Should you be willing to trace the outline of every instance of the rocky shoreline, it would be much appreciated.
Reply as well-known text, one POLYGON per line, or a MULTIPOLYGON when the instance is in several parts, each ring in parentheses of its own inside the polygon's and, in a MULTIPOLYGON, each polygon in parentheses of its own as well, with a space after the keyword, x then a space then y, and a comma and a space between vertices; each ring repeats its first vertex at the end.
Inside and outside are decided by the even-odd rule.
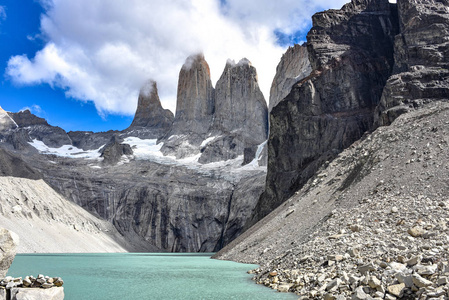
POLYGON ((64 300, 64 289, 62 286, 64 282, 61 277, 51 277, 40 274, 36 277, 32 276, 26 276, 25 278, 19 277, 15 278, 10 276, 6 277, 0 281, 0 300, 38 300, 43 299, 60 300, 64 300))
POLYGON ((259 284, 263 284, 282 292, 293 292, 300 295, 300 299, 415 299, 449 299, 449 267, 448 263, 449 239, 449 201, 422 195, 414 197, 404 197, 388 193, 383 199, 362 199, 359 207, 350 210, 338 209, 329 214, 323 229, 313 234, 310 241, 304 244, 299 252, 290 251, 272 261, 268 267, 259 268, 249 272, 255 274, 254 280, 259 284))

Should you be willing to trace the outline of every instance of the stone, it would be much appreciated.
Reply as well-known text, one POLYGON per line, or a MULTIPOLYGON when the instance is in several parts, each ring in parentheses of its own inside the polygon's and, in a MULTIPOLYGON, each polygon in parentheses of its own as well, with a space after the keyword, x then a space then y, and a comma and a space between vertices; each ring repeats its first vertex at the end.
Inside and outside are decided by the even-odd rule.
POLYGON ((448 277, 439 277, 437 281, 437 284, 440 285, 447 285, 449 282, 449 281, 448 277))
POLYGON ((57 288, 42 289, 20 288, 11 288, 11 300, 43 300, 41 299, 50 300, 64 300, 64 287, 59 287, 57 288))
POLYGON ((405 284, 403 283, 399 283, 401 284, 396 284, 388 286, 387 289, 388 293, 389 293, 397 297, 399 297, 400 296, 402 292, 405 287, 405 284))
POLYGON ((368 283, 371 288, 375 289, 381 286, 382 283, 381 282, 376 276, 370 276, 368 283))
POLYGON ((413 256, 413 257, 406 261, 407 266, 413 266, 419 263, 421 259, 421 257, 417 256, 413 256))
POLYGON ((0 228, 0 277, 4 278, 6 274, 15 257, 19 241, 19 237, 13 232, 3 228, 0 228))
POLYGON ((273 276, 271 277, 276 276, 278 275, 278 272, 276 271, 271 271, 269 274, 269 276, 273 276))
POLYGON ((406 275, 402 273, 397 273, 395 276, 397 280, 401 283, 404 283, 407 288, 409 288, 413 287, 413 280, 412 275, 406 275))
POLYGON ((62 286, 64 282, 63 282, 62 278, 59 277, 53 280, 55 281, 53 282, 55 286, 60 287, 62 286))
POLYGON ((358 267, 358 270, 361 274, 366 276, 369 273, 367 272, 374 271, 375 269, 375 267, 373 263, 368 263, 370 264, 363 265, 358 267))
POLYGON ((432 285, 433 284, 432 281, 430 281, 420 276, 419 274, 415 273, 412 276, 413 283, 419 288, 427 287, 432 285))
POLYGON ((326 291, 336 291, 342 283, 342 280, 338 278, 337 278, 333 280, 326 285, 326 291))
POLYGON ((426 231, 421 227, 420 226, 416 226, 411 228, 406 231, 413 237, 419 237, 423 235, 426 231))
POLYGON ((356 288, 351 297, 352 300, 361 300, 372 299, 372 297, 364 291, 363 286, 362 288, 361 286, 356 288))
POLYGON ((280 284, 277 289, 279 293, 280 292, 285 292, 285 293, 289 291, 289 290, 292 285, 293 284, 280 284))

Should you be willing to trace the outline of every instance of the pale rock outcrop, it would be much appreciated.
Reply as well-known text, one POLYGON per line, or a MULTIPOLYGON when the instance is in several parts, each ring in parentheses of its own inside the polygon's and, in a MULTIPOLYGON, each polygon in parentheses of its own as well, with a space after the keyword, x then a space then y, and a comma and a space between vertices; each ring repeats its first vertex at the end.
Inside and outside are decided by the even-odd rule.
POLYGON ((11 300, 43 300, 41 299, 50 300, 63 300, 65 295, 64 294, 64 287, 56 287, 52 288, 45 289, 29 288, 11 288, 11 300))
POLYGON ((294 46, 290 47, 282 57, 276 69, 276 73, 271 86, 269 104, 269 111, 290 93, 293 85, 309 75, 312 70, 309 60, 307 46, 295 44, 294 46))
POLYGON ((4 228, 0 228, 0 277, 5 277, 8 270, 13 261, 17 251, 17 247, 19 242, 19 237, 15 233, 4 228))
POLYGON ((0 107, 0 134, 9 130, 17 128, 18 126, 14 121, 3 108, 0 107))

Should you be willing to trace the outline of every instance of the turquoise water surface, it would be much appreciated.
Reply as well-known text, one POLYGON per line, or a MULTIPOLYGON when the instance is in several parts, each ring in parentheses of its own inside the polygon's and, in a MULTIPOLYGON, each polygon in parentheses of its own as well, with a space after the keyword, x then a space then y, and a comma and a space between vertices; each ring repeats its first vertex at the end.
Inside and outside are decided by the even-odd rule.
POLYGON ((210 259, 211 254, 163 254, 121 253, 119 254, 17 254, 8 272, 8 276, 21 277, 42 274, 54 277, 62 277, 64 281, 65 300, 70 300, 161 299, 298 299, 292 294, 280 293, 254 283, 246 272, 258 266, 210 259))

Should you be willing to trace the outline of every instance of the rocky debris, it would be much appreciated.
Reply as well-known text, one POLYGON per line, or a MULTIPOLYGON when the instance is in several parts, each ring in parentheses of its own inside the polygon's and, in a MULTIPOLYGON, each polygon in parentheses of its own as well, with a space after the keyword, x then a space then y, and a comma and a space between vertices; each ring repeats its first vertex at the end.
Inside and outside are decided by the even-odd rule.
POLYGON ((251 65, 250 61, 244 58, 237 63, 233 61, 228 61, 222 74, 216 85, 215 94, 215 110, 212 124, 209 130, 211 136, 216 136, 235 137, 231 143, 222 141, 225 139, 218 138, 206 144, 202 152, 199 162, 206 163, 230 159, 226 157, 233 158, 243 154, 245 148, 259 145, 267 139, 268 129, 268 112, 266 103, 262 93, 259 88, 256 69, 251 65))
POLYGON ((64 283, 61 277, 54 277, 44 276, 43 274, 39 274, 37 277, 31 276, 27 276, 24 278, 20 277, 16 278, 9 276, 6 277, 0 281, 0 286, 5 287, 3 288, 10 289, 15 287, 34 288, 41 288, 46 289, 54 287, 61 287, 64 283))
POLYGON ((169 132, 164 140, 164 144, 161 150, 165 155, 174 155, 178 158, 182 158, 186 156, 191 156, 199 153, 199 146, 205 138, 211 124, 215 108, 215 92, 211 82, 209 66, 206 61, 203 54, 196 54, 187 58, 179 73, 176 111, 172 129, 169 132))
POLYGON ((449 99, 449 42, 448 38, 449 30, 449 12, 447 8, 449 4, 446 0, 442 1, 436 0, 423 1, 413 0, 398 1, 398 7, 400 18, 400 32, 395 39, 395 56, 394 75, 389 78, 383 93, 382 98, 376 113, 376 124, 381 125, 388 125, 401 114, 418 108, 432 101, 445 100, 449 99))
POLYGON ((19 237, 13 232, 3 228, 0 228, 0 276, 5 276, 9 268, 13 261, 16 254, 17 248, 19 241, 19 237))
POLYGON ((269 111, 290 93, 292 86, 309 75, 312 70, 310 64, 306 45, 300 45, 296 44, 292 47, 289 47, 285 54, 282 57, 276 69, 276 73, 270 90, 269 111))
POLYGON ((448 187, 446 181, 449 171, 446 164, 449 158, 449 121, 449 103, 434 103, 414 112, 402 115, 389 127, 381 127, 344 151, 333 161, 320 168, 317 174, 299 191, 285 203, 217 254, 219 258, 236 260, 249 263, 257 263, 262 266, 252 272, 257 282, 277 289, 281 286, 290 285, 289 291, 297 293, 303 299, 392 299, 447 299, 449 288, 448 282, 449 268, 449 212, 448 187))
POLYGON ((122 158, 124 156, 129 156, 133 155, 133 151, 130 145, 128 144, 123 144, 119 142, 120 138, 118 136, 114 135, 111 139, 108 144, 107 144, 100 150, 101 154, 101 158, 102 156, 104 158, 103 163, 106 164, 115 164, 119 162, 122 158))
POLYGON ((312 177, 320 166, 357 140, 368 130, 372 129, 374 111, 380 100, 383 89, 393 67, 393 50, 394 38, 398 31, 398 16, 394 5, 390 5, 388 1, 354 0, 339 10, 330 10, 315 14, 313 18, 313 27, 307 35, 307 47, 313 71, 310 75, 294 85, 290 93, 272 109, 270 116, 270 135, 268 141, 268 159, 267 186, 257 205, 249 225, 254 224, 291 196, 312 177))
POLYGON ((139 95, 137 109, 133 121, 130 126, 125 132, 129 135, 136 136, 140 138, 158 139, 167 134, 171 127, 174 119, 173 113, 167 109, 163 109, 158 95, 157 84, 155 81, 149 80, 141 89, 139 95))

